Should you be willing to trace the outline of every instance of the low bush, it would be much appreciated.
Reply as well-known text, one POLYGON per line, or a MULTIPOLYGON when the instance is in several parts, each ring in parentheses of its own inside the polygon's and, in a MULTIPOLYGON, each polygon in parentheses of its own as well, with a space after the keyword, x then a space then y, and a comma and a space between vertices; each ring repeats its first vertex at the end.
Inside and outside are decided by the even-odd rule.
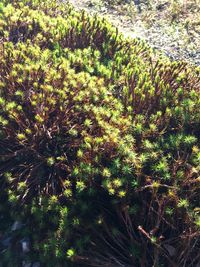
POLYGON ((11 1, 3 0, 0 7, 0 147, 1 224, 1 258, 2 266, 20 266, 28 262, 39 261, 43 266, 194 266, 200 261, 199 248, 200 225, 199 208, 199 198, 200 148, 199 131, 200 103, 199 99, 200 79, 200 70, 183 62, 171 62, 166 58, 161 58, 142 41, 125 39, 106 20, 75 12, 69 4, 64 4, 54 1, 11 1), (29 241, 29 249, 25 250, 21 245, 25 239, 29 241), (16 222, 21 223, 21 227, 15 229, 16 222))

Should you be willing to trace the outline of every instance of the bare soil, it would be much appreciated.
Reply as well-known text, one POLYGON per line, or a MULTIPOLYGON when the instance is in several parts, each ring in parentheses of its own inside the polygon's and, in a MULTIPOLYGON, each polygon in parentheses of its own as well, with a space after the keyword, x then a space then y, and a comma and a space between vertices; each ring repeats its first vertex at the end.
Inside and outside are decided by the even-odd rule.
MULTIPOLYGON (((163 5, 154 13, 147 9, 145 12, 138 13, 135 9, 135 5, 130 5, 131 1, 129 0, 125 9, 123 5, 112 6, 101 2, 98 6, 98 0, 67 0, 78 10, 84 10, 90 14, 96 14, 103 16, 122 32, 125 37, 138 38, 146 40, 152 48, 158 49, 173 60, 178 60, 176 59, 187 61, 192 64, 200 65, 200 11, 200 1, 199 4, 199 9, 192 12, 187 12, 187 16, 182 16, 179 23, 175 23, 167 21, 169 11, 167 3, 170 1, 165 1, 163 5)), ((173 14, 169 15, 176 16, 180 11, 175 9, 178 7, 174 7, 173 14)))

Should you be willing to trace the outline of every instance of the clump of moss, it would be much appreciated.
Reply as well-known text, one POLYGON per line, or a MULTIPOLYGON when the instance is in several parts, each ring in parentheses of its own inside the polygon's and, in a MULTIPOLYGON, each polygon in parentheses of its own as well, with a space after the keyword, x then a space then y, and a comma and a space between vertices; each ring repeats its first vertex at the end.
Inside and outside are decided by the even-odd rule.
POLYGON ((159 59, 144 42, 137 40, 126 40, 112 26, 102 19, 75 12, 70 5, 59 4, 55 1, 2 1, 0 12, 0 154, 0 184, 3 192, 1 206, 3 221, 8 220, 8 232, 13 221, 17 218, 24 223, 24 234, 29 236, 33 248, 25 255, 16 253, 22 233, 15 233, 12 246, 2 250, 3 263, 7 265, 25 259, 38 259, 45 266, 90 266, 111 264, 110 266, 132 265, 136 266, 162 264, 171 266, 184 263, 192 266, 198 262, 197 252, 199 244, 199 149, 199 94, 200 82, 199 69, 193 68, 182 62, 171 62, 166 58, 159 59), (166 245, 175 247, 176 252, 170 258, 166 245))

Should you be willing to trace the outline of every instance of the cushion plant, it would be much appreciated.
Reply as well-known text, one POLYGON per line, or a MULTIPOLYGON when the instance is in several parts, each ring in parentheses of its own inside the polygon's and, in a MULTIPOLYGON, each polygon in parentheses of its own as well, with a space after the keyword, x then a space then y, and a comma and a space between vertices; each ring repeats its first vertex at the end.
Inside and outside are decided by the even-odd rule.
POLYGON ((200 80, 200 70, 183 62, 173 62, 159 55, 141 40, 127 40, 105 20, 82 13, 75 12, 69 4, 55 1, 24 0, 16 1, 2 0, 0 4, 0 148, 1 224, 0 237, 10 236, 12 242, 8 245, 2 242, 1 256, 3 266, 20 266, 21 262, 27 262, 37 260, 44 266, 194 266, 200 261, 199 248, 200 227, 199 206, 200 143, 199 134, 200 102, 199 98, 200 80), (25 253, 19 248, 24 235, 30 239, 31 249, 25 253), (10 233, 11 225, 17 220, 23 223, 23 229, 10 233))

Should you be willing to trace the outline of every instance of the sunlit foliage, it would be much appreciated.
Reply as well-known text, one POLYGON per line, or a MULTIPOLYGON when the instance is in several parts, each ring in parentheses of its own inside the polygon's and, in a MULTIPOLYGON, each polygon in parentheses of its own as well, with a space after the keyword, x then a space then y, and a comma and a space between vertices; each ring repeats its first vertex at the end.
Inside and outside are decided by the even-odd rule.
POLYGON ((200 130, 200 69, 189 66, 183 62, 171 62, 166 58, 161 58, 143 42, 138 40, 126 40, 105 20, 82 13, 75 12, 70 5, 52 1, 5 1, 0 3, 0 185, 2 193, 0 207, 2 218, 1 228, 3 233, 9 232, 12 222, 17 219, 23 222, 25 227, 22 233, 15 233, 14 242, 12 246, 2 250, 2 262, 6 264, 20 264, 16 248, 22 235, 28 235, 31 241, 32 249, 26 257, 31 260, 38 259, 43 266, 129 266, 181 266, 194 266, 198 261, 199 234, 200 130), (170 256, 166 246, 176 247, 174 255, 170 256))

